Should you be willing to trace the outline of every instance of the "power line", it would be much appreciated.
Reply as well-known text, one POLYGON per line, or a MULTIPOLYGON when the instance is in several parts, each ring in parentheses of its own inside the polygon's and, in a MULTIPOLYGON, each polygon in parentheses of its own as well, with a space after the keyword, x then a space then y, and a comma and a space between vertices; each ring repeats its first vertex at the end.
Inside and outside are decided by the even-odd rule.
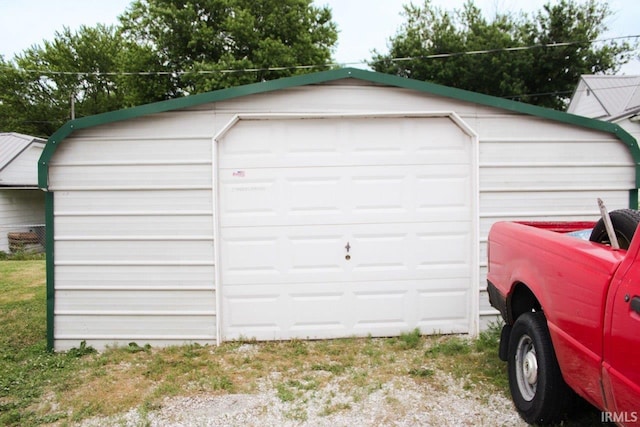
MULTIPOLYGON (((88 71, 84 72, 68 71, 58 71, 43 69, 28 69, 16 68, 19 71, 31 74, 87 77, 114 76, 174 76, 224 74, 247 73, 261 72, 307 70, 321 68, 333 68, 354 65, 369 64, 365 61, 338 63, 334 62, 319 64, 254 68, 234 69, 166 71, 110 72, 88 71)), ((491 54, 495 53, 523 51, 544 48, 552 48, 599 43, 623 39, 640 39, 640 34, 634 35, 606 38, 587 41, 559 42, 526 46, 480 50, 451 53, 444 53, 410 57, 386 58, 370 63, 389 62, 406 62, 414 60, 434 59, 491 54)), ((9 65, 4 68, 11 68, 9 65)))
POLYGON ((388 61, 397 62, 409 61, 417 59, 430 59, 447 58, 461 56, 466 56, 487 54, 505 52, 523 51, 541 48, 556 47, 564 47, 583 44, 591 44, 617 40, 621 39, 640 38, 640 35, 632 35, 628 36, 624 36, 580 42, 576 41, 572 42, 563 42, 545 43, 527 46, 504 48, 488 49, 484 50, 470 51, 458 53, 454 53, 434 54, 416 57, 396 58, 391 59, 388 61))
MULTIPOLYGON (((180 76, 194 74, 202 75, 209 74, 228 74, 239 73, 295 70, 306 70, 318 68, 333 68, 361 64, 369 64, 365 61, 343 63, 328 63, 312 65, 234 69, 187 71, 155 71, 133 72, 80 72, 62 71, 17 69, 23 72, 44 75, 74 75, 79 77, 120 76, 180 76)), ((563 42, 506 48, 480 50, 454 53, 436 54, 414 57, 392 58, 386 58, 379 61, 372 61, 371 63, 388 61, 395 62, 404 62, 412 60, 434 59, 456 57, 467 55, 480 55, 505 52, 523 51, 548 47, 550 48, 563 47, 582 44, 590 44, 625 39, 640 39, 640 34, 634 35, 615 37, 578 42, 563 42)), ((574 91, 557 91, 550 92, 501 96, 506 99, 523 99, 538 96, 554 96, 570 94, 574 91)), ((610 90, 638 86, 636 85, 621 85, 605 88, 600 90, 610 90)), ((4 68, 11 68, 9 65, 4 68)))

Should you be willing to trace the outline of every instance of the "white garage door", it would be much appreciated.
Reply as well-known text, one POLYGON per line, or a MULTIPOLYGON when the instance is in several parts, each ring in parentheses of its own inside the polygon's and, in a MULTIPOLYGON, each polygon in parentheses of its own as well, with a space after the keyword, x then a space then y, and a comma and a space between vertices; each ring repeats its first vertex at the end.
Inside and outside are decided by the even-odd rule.
POLYGON ((420 328, 423 333, 471 332, 473 305, 477 300, 473 286, 477 264, 475 230, 476 189, 473 141, 450 117, 388 117, 366 118, 344 117, 295 119, 239 120, 218 142, 218 207, 220 214, 219 248, 222 338, 226 340, 243 337, 264 340, 298 338, 330 338, 367 335, 388 336, 420 328))

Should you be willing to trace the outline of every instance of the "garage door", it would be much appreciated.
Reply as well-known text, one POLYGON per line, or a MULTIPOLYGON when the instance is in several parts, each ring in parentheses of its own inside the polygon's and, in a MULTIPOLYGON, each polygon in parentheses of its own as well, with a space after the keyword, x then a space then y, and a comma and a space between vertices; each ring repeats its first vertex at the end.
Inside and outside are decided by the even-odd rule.
POLYGON ((352 336, 391 336, 418 328, 424 333, 465 333, 471 330, 477 265, 475 229, 476 179, 472 138, 449 117, 329 117, 296 119, 281 118, 240 120, 218 140, 218 193, 221 333, 223 339, 254 338, 261 340, 300 338, 332 338, 352 336))

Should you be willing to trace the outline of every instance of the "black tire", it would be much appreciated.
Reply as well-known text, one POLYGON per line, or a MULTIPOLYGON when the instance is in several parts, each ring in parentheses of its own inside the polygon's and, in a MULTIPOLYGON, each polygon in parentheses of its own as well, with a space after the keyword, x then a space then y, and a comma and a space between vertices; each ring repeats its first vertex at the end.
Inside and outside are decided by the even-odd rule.
POLYGON ((556 358, 547 326, 545 315, 541 312, 528 312, 520 316, 514 324, 510 336, 508 350, 508 370, 509 384, 513 401, 521 417, 529 424, 548 424, 558 421, 568 408, 571 402, 572 392, 564 381, 556 358))
MULTIPOLYGON (((620 248, 624 249, 628 249, 632 238, 640 221, 640 211, 629 209, 622 209, 610 212, 611 221, 616 235, 618 238, 620 248)), ((610 245, 610 240, 605 227, 603 219, 600 219, 596 224, 589 238, 590 241, 610 245)))

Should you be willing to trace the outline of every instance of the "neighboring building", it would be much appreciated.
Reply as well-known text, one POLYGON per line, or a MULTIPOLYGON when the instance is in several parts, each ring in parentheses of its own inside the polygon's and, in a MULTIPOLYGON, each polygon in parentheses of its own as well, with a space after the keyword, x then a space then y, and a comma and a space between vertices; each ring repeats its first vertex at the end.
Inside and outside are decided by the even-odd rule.
POLYGON ((637 141, 640 137, 640 76, 590 75, 582 75, 568 108, 566 112, 618 124, 633 136, 637 141))
POLYGON ((38 188, 38 178, 37 163, 46 142, 42 139, 30 136, 14 133, 0 133, 0 251, 9 252, 8 233, 33 232, 42 236, 42 226, 44 222, 44 192, 38 188))
POLYGON ((39 186, 47 191, 48 344, 61 351, 84 341, 96 348, 133 341, 161 346, 191 342, 206 344, 241 338, 275 339, 397 335, 418 328, 424 333, 477 333, 484 323, 497 317, 486 296, 486 236, 491 225, 498 220, 596 220, 599 215, 596 198, 603 198, 611 210, 637 204, 639 150, 635 140, 617 125, 452 88, 356 69, 340 69, 217 91, 74 120, 66 124, 49 139, 39 163, 39 186))

